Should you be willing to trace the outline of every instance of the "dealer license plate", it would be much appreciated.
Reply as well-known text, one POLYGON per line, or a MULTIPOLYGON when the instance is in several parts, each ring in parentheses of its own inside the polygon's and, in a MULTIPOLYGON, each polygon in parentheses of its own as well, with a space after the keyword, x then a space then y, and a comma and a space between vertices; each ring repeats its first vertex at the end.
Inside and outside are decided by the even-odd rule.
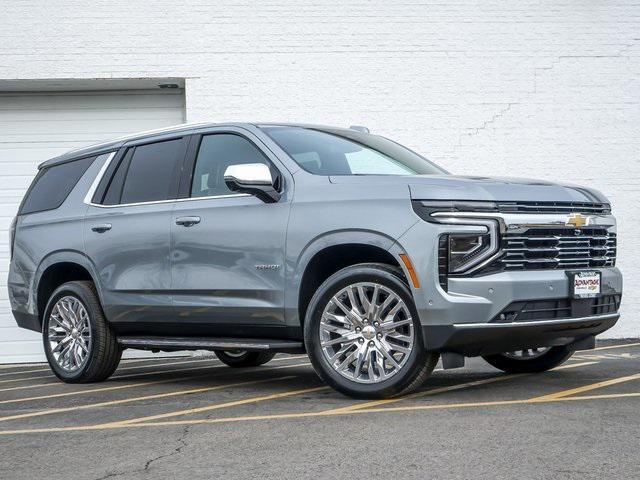
POLYGON ((581 271, 577 272, 570 272, 569 274, 571 293, 574 298, 589 298, 597 296, 601 293, 601 273, 597 271, 581 271))

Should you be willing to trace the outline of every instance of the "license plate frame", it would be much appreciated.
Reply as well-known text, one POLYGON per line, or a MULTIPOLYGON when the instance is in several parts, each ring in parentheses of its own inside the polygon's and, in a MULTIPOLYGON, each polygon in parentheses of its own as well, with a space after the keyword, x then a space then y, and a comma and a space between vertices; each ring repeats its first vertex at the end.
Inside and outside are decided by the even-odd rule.
POLYGON ((567 273, 569 280, 569 289, 570 297, 575 299, 594 298, 600 296, 602 292, 602 275, 600 271, 594 270, 577 270, 575 271, 568 271, 567 273), (596 278, 598 282, 593 282, 596 278))

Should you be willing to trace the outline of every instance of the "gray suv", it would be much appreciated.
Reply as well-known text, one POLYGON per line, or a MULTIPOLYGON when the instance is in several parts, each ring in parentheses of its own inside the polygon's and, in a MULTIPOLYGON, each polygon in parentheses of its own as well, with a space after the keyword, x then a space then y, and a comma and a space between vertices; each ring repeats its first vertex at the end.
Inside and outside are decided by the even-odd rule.
POLYGON ((43 163, 21 205, 12 228, 12 256, 8 283, 12 311, 19 326, 43 333, 44 350, 55 374, 66 383, 103 381, 114 372, 125 348, 168 351, 208 349, 232 367, 253 367, 266 363, 278 352, 306 352, 319 376, 338 391, 359 398, 384 398, 416 389, 430 374, 441 356, 444 369, 464 366, 465 357, 478 356, 506 372, 541 372, 566 361, 576 349, 593 348, 595 336, 616 324, 622 289, 622 275, 616 266, 616 223, 606 198, 597 191, 582 187, 521 179, 454 176, 405 147, 360 127, 344 128, 283 124, 198 124, 146 133, 74 151, 43 163))

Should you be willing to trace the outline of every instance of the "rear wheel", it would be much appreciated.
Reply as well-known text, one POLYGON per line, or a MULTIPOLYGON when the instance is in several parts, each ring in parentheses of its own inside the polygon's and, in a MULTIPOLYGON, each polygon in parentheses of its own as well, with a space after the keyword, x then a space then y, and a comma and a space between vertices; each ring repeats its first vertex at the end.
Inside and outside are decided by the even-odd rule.
POLYGON ((75 281, 66 283, 56 289, 50 298, 44 313, 43 322, 43 336, 44 350, 50 366, 57 377, 68 383, 84 383, 101 381, 109 377, 118 366, 122 351, 110 326, 105 318, 93 283, 86 281, 75 281))
POLYGON ((567 346, 558 346, 556 347, 549 347, 529 348, 495 355, 483 356, 484 360, 496 368, 509 373, 534 373, 546 371, 560 365, 570 358, 575 351, 567 346))
POLYGON ((408 286, 393 268, 383 264, 361 264, 348 267, 334 274, 320 286, 310 302, 306 315, 304 332, 306 348, 315 370, 323 380, 338 391, 356 398, 386 398, 407 393, 420 386, 432 371, 439 357, 425 351, 420 323, 408 286))
POLYGON ((259 366, 268 362, 275 356, 275 353, 269 352, 257 352, 242 350, 230 350, 226 351, 216 350, 214 353, 222 362, 231 367, 235 367, 239 368, 246 367, 252 367, 259 366))

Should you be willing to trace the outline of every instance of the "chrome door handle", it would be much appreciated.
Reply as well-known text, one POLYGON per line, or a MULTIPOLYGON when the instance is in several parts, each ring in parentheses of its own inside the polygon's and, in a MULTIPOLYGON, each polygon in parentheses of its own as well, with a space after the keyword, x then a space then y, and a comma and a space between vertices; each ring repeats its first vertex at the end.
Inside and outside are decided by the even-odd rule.
POLYGON ((180 217, 175 220, 176 225, 182 225, 180 226, 190 227, 192 226, 200 223, 201 219, 199 216, 187 216, 185 217, 180 217))
POLYGON ((91 230, 98 233, 103 233, 111 229, 112 225, 108 223, 104 223, 106 224, 101 224, 91 227, 91 230))

